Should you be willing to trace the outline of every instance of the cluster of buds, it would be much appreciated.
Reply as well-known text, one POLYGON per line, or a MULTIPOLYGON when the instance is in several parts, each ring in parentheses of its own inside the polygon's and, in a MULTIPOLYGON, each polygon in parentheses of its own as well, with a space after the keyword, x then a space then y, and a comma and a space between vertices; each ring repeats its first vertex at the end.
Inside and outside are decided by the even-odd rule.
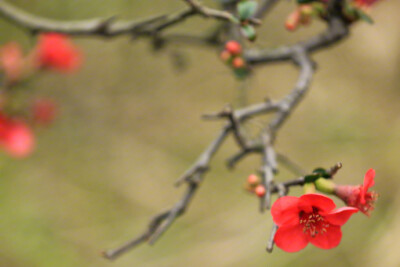
POLYGON ((225 62, 226 64, 232 68, 235 74, 238 78, 243 78, 247 75, 249 70, 244 59, 242 55, 242 46, 236 41, 228 41, 225 45, 225 49, 221 52, 220 56, 221 60, 225 62))
POLYGON ((265 187, 261 184, 261 180, 257 175, 253 174, 252 174, 248 176, 245 186, 245 189, 249 192, 254 194, 261 198, 262 197, 265 195, 266 191, 265 187))
MULTIPOLYGON (((305 26, 309 25, 314 17, 323 19, 325 20, 328 15, 328 8, 329 0, 297 0, 298 4, 296 8, 293 12, 289 14, 285 22, 285 26, 287 30, 292 31, 296 30, 301 24, 305 26)), ((372 19, 369 15, 371 6, 380 0, 348 0, 344 2, 343 9, 343 15, 347 18, 349 22, 354 22, 360 20, 365 21, 369 23, 373 23, 372 19)))
POLYGON ((22 158, 30 155, 34 148, 35 139, 32 128, 35 126, 46 126, 52 123, 55 117, 57 108, 55 103, 52 100, 44 98, 38 99, 25 99, 27 95, 18 93, 22 83, 35 74, 47 70, 52 70, 64 73, 72 72, 78 69, 82 62, 82 56, 80 52, 67 36, 54 33, 47 33, 39 36, 38 40, 34 47, 25 55, 21 46, 15 42, 7 43, 0 47, 0 70, 2 87, 0 89, 0 148, 9 155, 18 158, 22 158))
POLYGON ((306 26, 310 24, 312 22, 312 18, 315 17, 324 17, 326 14, 326 3, 316 2, 315 3, 301 4, 299 4, 297 8, 291 13, 290 13, 285 22, 285 26, 287 30, 291 31, 295 31, 298 27, 300 25, 306 26))

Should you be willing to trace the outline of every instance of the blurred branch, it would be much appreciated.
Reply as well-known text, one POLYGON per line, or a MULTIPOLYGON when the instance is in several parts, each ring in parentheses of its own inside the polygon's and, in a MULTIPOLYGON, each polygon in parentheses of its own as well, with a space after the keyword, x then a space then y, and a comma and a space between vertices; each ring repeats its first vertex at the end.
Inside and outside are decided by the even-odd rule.
POLYGON ((161 30, 180 22, 187 18, 196 14, 193 9, 187 8, 175 13, 154 16, 140 20, 124 21, 119 21, 114 17, 75 21, 62 21, 44 18, 26 12, 10 4, 3 0, 0 0, 0 15, 12 22, 33 32, 56 32, 74 35, 98 35, 107 37, 111 37, 126 34, 144 34, 148 35, 151 30, 152 32, 161 30))
POLYGON ((261 198, 260 211, 262 212, 266 209, 270 209, 271 199, 272 188, 274 181, 274 175, 277 170, 276 158, 276 154, 272 144, 271 135, 265 132, 262 137, 263 144, 262 159, 262 167, 261 171, 262 175, 262 182, 266 190, 266 192, 263 198, 261 198))
POLYGON ((220 20, 232 22, 236 22, 237 21, 236 17, 232 14, 228 12, 214 9, 207 7, 206 7, 196 0, 182 0, 185 2, 195 11, 199 14, 203 15, 205 17, 210 18, 214 18, 220 20))
MULTIPOLYGON (((111 37, 126 34, 134 34, 135 36, 144 35, 152 35, 185 20, 187 18, 196 15, 200 15, 209 18, 237 23, 237 17, 226 11, 213 9, 204 6, 195 0, 184 0, 189 6, 189 7, 175 13, 155 16, 141 20, 123 21, 116 20, 116 17, 102 18, 78 21, 62 21, 44 18, 26 12, 10 4, 3 0, 0 0, 0 15, 12 22, 18 25, 28 29, 34 32, 56 32, 74 35, 98 35, 107 37, 111 37)), ((256 24, 258 23, 255 19, 252 23, 256 24)))

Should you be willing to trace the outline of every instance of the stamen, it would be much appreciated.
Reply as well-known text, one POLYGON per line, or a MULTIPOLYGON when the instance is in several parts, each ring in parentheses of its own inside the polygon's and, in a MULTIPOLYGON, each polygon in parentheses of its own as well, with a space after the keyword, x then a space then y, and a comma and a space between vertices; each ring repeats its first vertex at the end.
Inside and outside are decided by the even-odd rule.
POLYGON ((327 229, 330 225, 325 220, 318 212, 317 208, 313 209, 312 213, 306 213, 302 212, 299 214, 300 218, 299 222, 303 225, 303 233, 310 235, 312 237, 314 237, 319 234, 325 234, 327 231, 327 229))

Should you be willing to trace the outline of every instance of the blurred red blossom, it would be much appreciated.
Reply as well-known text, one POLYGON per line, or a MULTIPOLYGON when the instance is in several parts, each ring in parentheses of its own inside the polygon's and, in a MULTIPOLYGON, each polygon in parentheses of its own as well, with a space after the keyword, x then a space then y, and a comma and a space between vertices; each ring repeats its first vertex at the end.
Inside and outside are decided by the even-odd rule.
POLYGON ((15 119, 8 118, 4 114, 0 114, 0 147, 7 153, 11 156, 17 158, 23 158, 28 156, 32 153, 35 144, 33 132, 32 131, 25 122, 15 119))
POLYGON ((77 69, 81 66, 82 62, 82 54, 78 49, 70 40, 68 36, 56 33, 46 33, 40 35, 38 44, 37 45, 37 63, 40 67, 44 67, 66 72, 73 71, 77 69))
POLYGON ((274 221, 278 227, 274 240, 277 246, 283 250, 289 252, 296 252, 306 247, 309 242, 316 246, 323 249, 330 249, 335 247, 340 243, 342 235, 341 226, 345 224, 352 214, 358 212, 357 208, 345 207, 334 210, 336 206, 330 198, 320 194, 306 194, 300 197, 288 196, 279 198, 273 205, 271 209, 271 213, 274 221))
POLYGON ((373 5, 374 4, 380 0, 354 0, 354 1, 358 6, 365 7, 369 7, 373 5))
POLYGON ((378 194, 374 191, 368 192, 369 188, 374 185, 375 170, 370 169, 365 173, 364 181, 363 185, 354 186, 350 185, 337 185, 335 189, 335 194, 345 202, 347 206, 355 207, 365 214, 365 215, 369 216, 371 212, 374 208, 374 204, 378 197, 378 194))

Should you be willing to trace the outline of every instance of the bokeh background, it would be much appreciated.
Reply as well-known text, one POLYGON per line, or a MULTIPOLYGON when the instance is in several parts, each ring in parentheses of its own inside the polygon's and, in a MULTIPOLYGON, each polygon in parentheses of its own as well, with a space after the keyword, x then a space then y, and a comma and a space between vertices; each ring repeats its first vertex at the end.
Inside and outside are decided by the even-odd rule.
MULTIPOLYGON (((145 230, 149 217, 175 203, 183 192, 183 188, 173 188, 173 182, 196 158, 218 132, 223 123, 201 121, 201 114, 218 111, 228 102, 236 106, 258 102, 267 97, 280 98, 291 89, 297 77, 297 70, 291 64, 276 64, 257 68, 246 89, 247 100, 240 99, 242 83, 235 80, 230 71, 219 59, 217 49, 175 44, 161 51, 154 51, 148 39, 133 40, 129 36, 107 39, 96 37, 73 38, 85 53, 85 65, 79 73, 69 76, 47 73, 36 77, 25 85, 32 96, 45 96, 55 98, 60 106, 60 117, 51 128, 37 132, 37 150, 28 160, 14 161, 1 154, 0 205, 0 267, 143 266, 149 267, 218 266, 400 266, 400 194, 399 169, 400 147, 400 31, 399 0, 386 0, 373 9, 374 25, 359 23, 353 27, 351 37, 333 48, 312 55, 319 65, 310 92, 279 133, 277 150, 295 160, 307 171, 320 166, 329 167, 340 160, 345 166, 335 178, 337 182, 359 184, 368 168, 375 168, 377 172, 375 188, 381 195, 371 218, 357 214, 343 228, 343 240, 338 248, 326 251, 310 246, 298 253, 289 254, 276 249, 271 255, 264 252, 272 223, 270 215, 258 213, 258 199, 242 190, 247 175, 259 168, 259 156, 250 156, 233 171, 225 169, 225 159, 238 150, 231 138, 216 156, 211 168, 189 209, 154 246, 142 245, 113 263, 100 258, 101 251, 121 244, 145 230)), ((182 1, 164 0, 51 0, 12 0, 13 4, 35 14, 68 20, 117 15, 120 19, 140 18, 183 8, 182 1)), ((272 47, 306 38, 324 29, 323 23, 314 22, 311 27, 292 33, 285 32, 283 25, 286 15, 295 7, 290 1, 281 1, 259 30, 259 38, 254 47, 272 47)), ((0 18, 0 45, 10 41, 19 41, 27 50, 36 42, 26 31, 0 18)), ((195 17, 170 32, 202 33, 214 25, 213 21, 195 17)), ((280 181, 294 177, 283 168, 276 180, 280 181)), ((268 118, 261 118, 248 127, 256 128, 268 118)), ((301 188, 290 192, 295 195, 301 194, 301 188)), ((212 6, 216 2, 204 1, 212 6)))

